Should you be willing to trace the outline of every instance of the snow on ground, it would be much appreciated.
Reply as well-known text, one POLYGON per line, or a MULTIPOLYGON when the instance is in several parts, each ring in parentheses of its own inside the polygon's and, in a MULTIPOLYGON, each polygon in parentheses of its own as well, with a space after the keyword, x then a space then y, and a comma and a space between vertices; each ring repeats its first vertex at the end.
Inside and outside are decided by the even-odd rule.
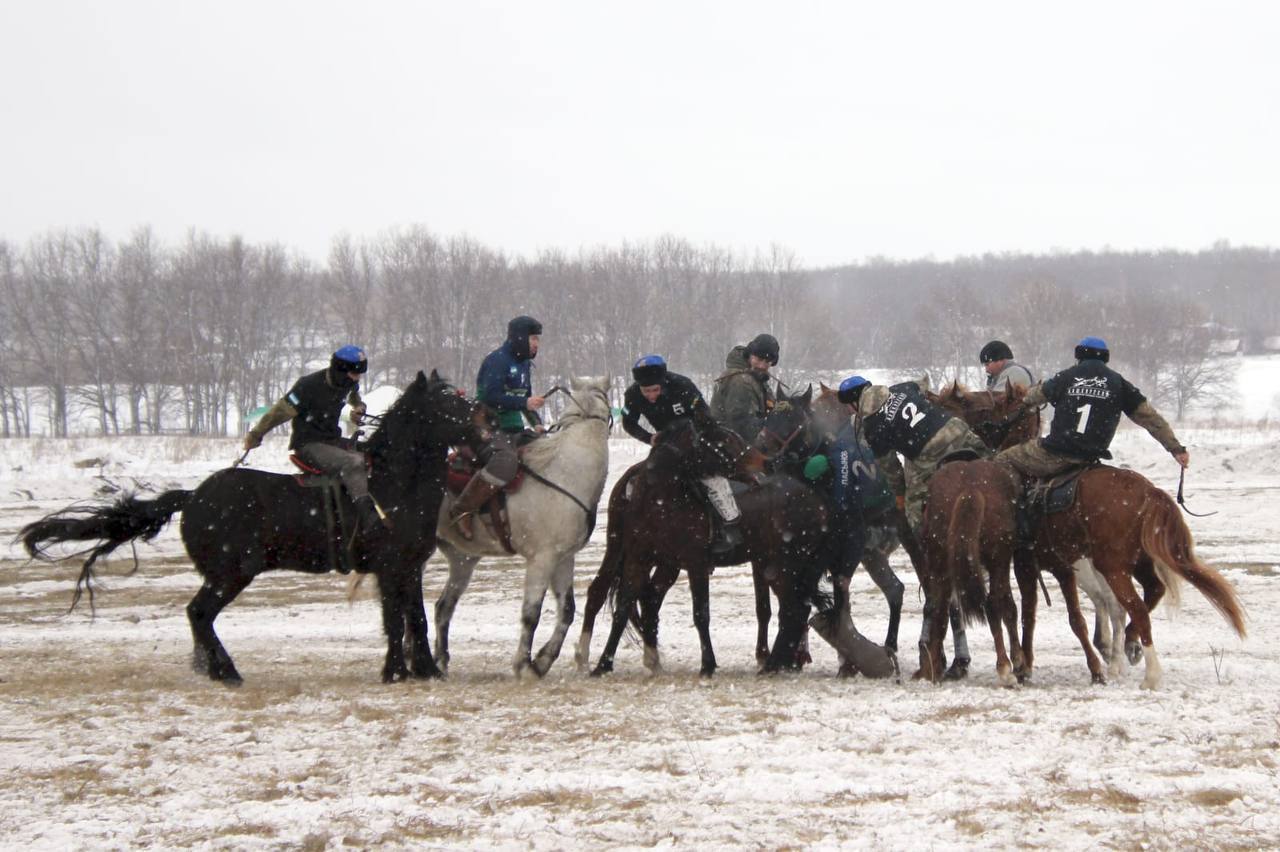
MULTIPOLYGON (((219 848, 471 847, 524 848, 747 846, 888 847, 1274 847, 1280 844, 1280 453, 1273 432, 1240 428, 1188 432, 1194 462, 1186 486, 1190 508, 1219 514, 1188 520, 1206 557, 1236 586, 1248 610, 1250 636, 1242 642, 1189 586, 1181 610, 1157 609, 1154 635, 1167 673, 1157 693, 1139 690, 1140 670, 1104 687, 1093 687, 1052 583, 1054 606, 1041 612, 1035 681, 1012 690, 997 687, 986 628, 973 628, 974 665, 969 681, 941 686, 837 679, 834 652, 815 646, 815 664, 799 675, 758 678, 752 654, 755 624, 748 569, 719 569, 712 581, 712 631, 722 669, 710 682, 697 678, 698 650, 684 581, 669 594, 663 627, 664 674, 648 677, 635 645, 623 645, 613 677, 592 680, 573 670, 571 644, 543 682, 518 682, 509 668, 518 633, 522 573, 508 561, 483 562, 453 621, 453 667, 448 681, 384 686, 378 681, 384 648, 377 607, 367 588, 349 605, 342 577, 261 576, 217 622, 247 684, 234 691, 193 674, 184 606, 198 586, 172 526, 142 556, 136 575, 119 559, 105 571, 95 621, 82 611, 64 616, 77 567, 27 564, 13 547, 0 551, 0 836, 13 848, 192 846, 219 848)), ((188 487, 239 456, 236 442, 166 439, 0 441, 0 535, 6 543, 22 524, 67 503, 120 487, 188 487)), ((1114 447, 1117 456, 1172 492, 1177 468, 1145 433, 1124 429, 1114 447)), ((880 637, 887 617, 883 599, 862 573, 855 578, 854 617, 865 634, 880 637)), ((893 559, 908 589, 902 634, 904 667, 911 672, 921 609, 914 576, 900 554, 893 559)), ((601 559, 603 524, 579 560, 578 601, 601 559)), ((283 471, 284 437, 272 437, 251 461, 283 471)), ((619 440, 612 446, 612 476, 639 457, 640 445, 619 440)), ((443 566, 433 559, 425 582, 429 601, 442 589, 443 566)))

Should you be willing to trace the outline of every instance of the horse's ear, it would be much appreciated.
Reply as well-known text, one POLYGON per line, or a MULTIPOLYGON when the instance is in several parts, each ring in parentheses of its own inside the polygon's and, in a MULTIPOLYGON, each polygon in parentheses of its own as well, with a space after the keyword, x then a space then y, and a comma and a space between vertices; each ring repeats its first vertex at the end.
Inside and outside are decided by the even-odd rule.
POLYGON ((414 387, 421 387, 427 385, 427 378, 421 370, 419 370, 413 384, 414 387))
POLYGON ((804 393, 800 395, 797 401, 800 403, 802 408, 808 408, 812 400, 813 388, 811 382, 804 393))
POLYGON ((953 399, 959 399, 962 394, 962 390, 958 380, 956 380, 947 388, 944 394, 945 397, 949 397, 953 399))
POLYGON ((443 381, 434 367, 429 377, 429 381, 433 383, 437 383, 443 381))
POLYGON ((827 395, 833 390, 824 384, 826 383, 820 380, 820 393, 823 395, 827 395))

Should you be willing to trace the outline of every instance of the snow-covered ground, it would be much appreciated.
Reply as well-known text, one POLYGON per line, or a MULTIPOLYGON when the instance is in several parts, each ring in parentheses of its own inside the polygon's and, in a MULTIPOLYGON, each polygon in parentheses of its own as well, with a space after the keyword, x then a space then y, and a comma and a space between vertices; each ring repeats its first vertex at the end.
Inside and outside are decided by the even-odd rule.
MULTIPOLYGON (((698 679, 698 648, 683 580, 668 597, 662 636, 666 673, 648 677, 636 647, 623 645, 614 676, 592 680, 573 670, 570 644, 545 681, 517 682, 508 665, 517 640, 522 573, 509 562, 484 562, 452 623, 453 668, 447 681, 383 686, 378 679, 384 647, 377 608, 367 588, 349 605, 341 576, 262 576, 220 617, 218 628, 247 682, 234 691, 193 674, 184 605, 198 586, 172 527, 141 553, 142 568, 130 577, 119 560, 105 571, 94 622, 84 610, 64 616, 76 568, 27 564, 13 547, 0 556, 0 845, 27 848, 199 846, 232 848, 706 846, 931 847, 1274 847, 1280 844, 1280 454, 1274 432, 1242 428, 1190 432, 1189 505, 1218 515, 1188 519, 1204 556, 1235 584, 1248 610, 1250 636, 1241 643, 1194 589, 1185 588, 1182 610, 1158 609, 1153 622, 1167 677, 1160 692, 1141 691, 1138 670, 1104 687, 1093 687, 1059 601, 1041 613, 1035 683, 1009 690, 997 687, 986 628, 971 629, 975 661, 969 681, 941 686, 837 679, 834 652, 815 646, 815 664, 800 675, 760 678, 752 654, 755 626, 748 570, 718 569, 712 583, 712 631, 722 669, 710 682, 698 679)), ((0 441, 0 534, 6 543, 23 523, 74 500, 117 487, 188 487, 239 456, 235 441, 165 439, 0 441)), ((1116 456, 1172 491, 1177 468, 1143 432, 1124 429, 1115 442, 1116 456)), ((862 573, 855 578, 854 617, 865 634, 881 637, 887 613, 879 592, 862 573)), ((908 673, 921 612, 915 579, 900 554, 893 559, 909 591, 901 636, 908 673)), ((579 560, 578 602, 602 555, 602 527, 579 560)), ((284 470, 284 437, 272 437, 252 461, 284 470)), ((613 443, 612 476, 638 457, 639 444, 613 443)), ((443 585, 442 565, 432 560, 425 585, 432 601, 443 585)))

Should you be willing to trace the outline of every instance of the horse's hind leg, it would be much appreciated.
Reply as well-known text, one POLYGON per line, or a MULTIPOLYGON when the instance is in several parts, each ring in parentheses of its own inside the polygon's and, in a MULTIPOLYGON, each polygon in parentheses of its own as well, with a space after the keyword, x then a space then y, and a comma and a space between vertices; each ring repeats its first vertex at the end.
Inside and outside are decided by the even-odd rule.
POLYGON ((969 664, 971 660, 965 624, 959 608, 954 601, 949 600, 947 612, 950 626, 952 631, 954 658, 951 665, 946 669, 945 678, 949 680, 958 680, 967 677, 969 664))
POLYGON ((1086 661, 1094 684, 1105 684, 1106 680, 1101 664, 1092 646, 1087 625, 1080 608, 1074 569, 1069 564, 1061 563, 1051 567, 1059 583, 1067 609, 1069 624, 1081 645, 1086 657, 1086 661))
POLYGON ((752 576, 757 623, 757 641, 755 655, 758 664, 763 665, 769 655, 769 624, 772 616, 769 585, 765 573, 764 565, 758 561, 752 561, 752 576))
POLYGON ((242 679, 228 654, 216 634, 213 623, 218 614, 248 586, 252 579, 253 574, 236 573, 215 581, 207 576, 202 586, 186 607, 194 639, 193 666, 196 671, 206 673, 213 680, 236 686, 242 684, 242 679))
POLYGON ((608 593, 613 577, 612 573, 605 570, 606 563, 602 561, 601 568, 588 587, 584 607, 581 632, 575 648, 575 664, 580 672, 587 672, 589 668, 590 645, 596 618, 608 598, 608 593))
POLYGON ((523 675, 526 670, 539 674, 531 659, 533 639, 539 622, 547 588, 556 566, 550 557, 539 554, 527 560, 523 602, 521 612, 521 633, 517 648, 513 658, 513 670, 518 677, 523 675))
POLYGON ((472 578, 474 570, 481 558, 463 553, 441 541, 439 548, 449 562, 449 574, 443 590, 434 607, 434 618, 436 630, 435 662, 442 670, 447 672, 450 660, 449 645, 449 630, 452 617, 460 598, 467 588, 472 578))
POLYGON ((443 678, 443 673, 437 664, 431 652, 424 601, 422 594, 422 568, 405 573, 410 575, 404 579, 406 585, 404 596, 407 625, 406 633, 412 644, 409 649, 412 675, 419 678, 443 678))
POLYGON ((551 637, 539 650, 532 664, 534 672, 540 676, 544 676, 559 655, 575 614, 575 605, 573 591, 573 581, 575 558, 573 554, 568 554, 560 559, 551 577, 551 588, 557 603, 557 621, 551 637))
POLYGON ((1147 606, 1137 593, 1130 579, 1129 567, 1121 560, 1109 557, 1095 559, 1095 567, 1107 582, 1120 605, 1125 609, 1141 643, 1145 662, 1145 677, 1140 685, 1144 689, 1158 689, 1162 680, 1162 669, 1154 649, 1149 612, 1147 606))
POLYGON ((701 651, 701 661, 700 676, 711 677, 717 668, 717 664, 711 640, 710 629, 709 573, 706 567, 698 566, 686 570, 691 592, 694 623, 698 633, 701 651))

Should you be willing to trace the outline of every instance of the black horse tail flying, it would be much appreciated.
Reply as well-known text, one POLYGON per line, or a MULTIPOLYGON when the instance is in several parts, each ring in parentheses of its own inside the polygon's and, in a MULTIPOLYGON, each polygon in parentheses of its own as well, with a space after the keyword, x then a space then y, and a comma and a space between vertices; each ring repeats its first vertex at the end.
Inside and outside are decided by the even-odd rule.
MULTIPOLYGON (((16 538, 32 558, 52 562, 82 556, 87 556, 78 579, 70 610, 74 610, 84 590, 89 592, 91 611, 94 604, 93 567, 98 559, 108 555, 122 544, 140 539, 147 542, 159 534, 174 514, 182 510, 190 500, 193 492, 188 490, 166 491, 154 500, 142 500, 131 494, 125 494, 113 503, 94 505, 75 505, 51 514, 22 528, 16 538), (89 548, 60 556, 49 554, 50 546, 69 541, 98 542, 89 548)), ((133 571, 138 567, 135 551, 133 571)))

